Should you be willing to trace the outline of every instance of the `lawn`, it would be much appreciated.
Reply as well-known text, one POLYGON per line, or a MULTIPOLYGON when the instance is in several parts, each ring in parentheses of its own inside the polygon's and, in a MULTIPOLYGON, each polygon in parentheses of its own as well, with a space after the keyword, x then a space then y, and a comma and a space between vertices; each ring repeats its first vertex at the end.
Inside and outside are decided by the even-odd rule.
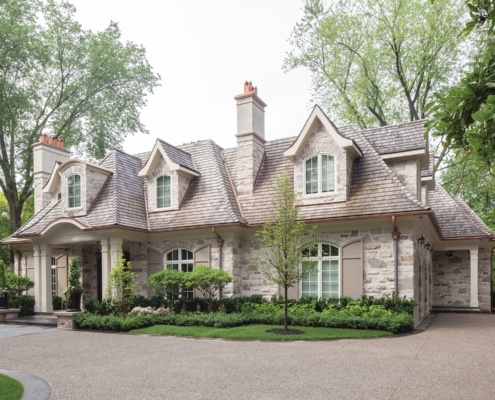
POLYGON ((253 324, 231 328, 216 328, 201 326, 189 326, 157 325, 141 329, 132 330, 131 333, 136 334, 166 335, 190 337, 213 338, 238 339, 243 340, 327 340, 357 338, 371 338, 389 336, 393 333, 383 331, 373 330, 342 329, 317 327, 302 327, 290 326, 289 329, 299 329, 304 334, 283 335, 266 332, 267 330, 281 327, 269 325, 257 325, 253 324))
POLYGON ((24 390, 23 386, 16 380, 5 375, 0 374, 0 400, 18 400, 22 397, 24 390))

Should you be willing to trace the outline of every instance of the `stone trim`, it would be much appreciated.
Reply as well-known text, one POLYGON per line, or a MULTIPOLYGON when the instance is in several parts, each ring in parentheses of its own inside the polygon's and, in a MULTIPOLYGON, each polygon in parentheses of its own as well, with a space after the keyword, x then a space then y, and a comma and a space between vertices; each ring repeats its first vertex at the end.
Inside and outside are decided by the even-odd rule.
POLYGON ((193 244, 187 241, 181 240, 174 240, 164 243, 161 247, 162 252, 165 253, 175 248, 184 248, 194 252, 196 246, 193 244))

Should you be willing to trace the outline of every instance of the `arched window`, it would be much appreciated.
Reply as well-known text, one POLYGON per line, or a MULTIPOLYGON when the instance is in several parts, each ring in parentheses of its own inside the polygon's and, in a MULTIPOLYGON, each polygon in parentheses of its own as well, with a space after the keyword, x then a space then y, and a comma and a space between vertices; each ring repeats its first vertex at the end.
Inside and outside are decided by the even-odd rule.
POLYGON ((316 271, 309 274, 301 281, 301 297, 330 298, 336 298, 340 297, 340 253, 339 248, 329 244, 319 243, 316 250, 310 254, 305 249, 305 255, 318 262, 316 271))
MULTIPOLYGON (((167 266, 171 265, 173 269, 180 270, 184 272, 192 272, 194 265, 194 259, 193 252, 186 249, 174 249, 167 253, 165 257, 165 265, 167 266)), ((184 288, 181 292, 181 297, 193 298, 193 288, 184 288)))
POLYGON ((82 206, 81 205, 81 179, 80 175, 75 174, 68 177, 68 208, 78 207, 82 206))
POLYGON ((156 207, 158 208, 171 207, 171 191, 170 176, 163 175, 156 178, 156 207))
POLYGON ((322 154, 305 159, 305 187, 304 194, 311 194, 326 193, 335 191, 335 161, 333 156, 322 154))

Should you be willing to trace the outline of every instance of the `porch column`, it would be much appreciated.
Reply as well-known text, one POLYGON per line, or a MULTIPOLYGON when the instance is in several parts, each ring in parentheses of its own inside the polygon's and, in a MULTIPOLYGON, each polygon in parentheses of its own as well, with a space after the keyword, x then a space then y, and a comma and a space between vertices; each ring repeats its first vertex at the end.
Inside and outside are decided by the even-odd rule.
POLYGON ((40 246, 37 244, 33 245, 34 273, 34 280, 35 284, 33 289, 34 291, 35 302, 34 311, 37 313, 41 312, 41 306, 42 302, 41 289, 42 284, 41 281, 41 276, 40 253, 40 246))
POLYGON ((479 307, 478 294, 478 247, 470 250, 470 268, 471 290, 471 294, 470 307, 479 307))
POLYGON ((115 266, 115 263, 119 256, 122 251, 123 239, 119 238, 117 239, 105 239, 101 240, 102 266, 102 282, 103 298, 107 297, 106 296, 106 290, 107 284, 110 274, 111 269, 115 266))
POLYGON ((40 312, 49 313, 53 312, 52 299, 51 282, 52 276, 51 278, 52 270, 51 266, 52 252, 52 247, 46 244, 40 244, 40 259, 41 281, 41 308, 40 312))

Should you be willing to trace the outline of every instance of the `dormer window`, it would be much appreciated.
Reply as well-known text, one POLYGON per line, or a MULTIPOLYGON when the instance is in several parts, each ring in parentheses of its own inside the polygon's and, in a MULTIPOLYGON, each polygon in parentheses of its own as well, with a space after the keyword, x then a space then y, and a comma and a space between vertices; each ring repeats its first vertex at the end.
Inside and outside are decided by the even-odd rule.
POLYGON ((306 159, 305 164, 305 194, 319 194, 333 192, 335 191, 335 164, 334 157, 330 155, 320 154, 306 159))
POLYGON ((169 175, 163 175, 156 178, 156 200, 157 208, 163 208, 171 206, 171 180, 169 175))
POLYGON ((81 176, 76 174, 75 174, 68 177, 68 208, 81 207, 81 176))

